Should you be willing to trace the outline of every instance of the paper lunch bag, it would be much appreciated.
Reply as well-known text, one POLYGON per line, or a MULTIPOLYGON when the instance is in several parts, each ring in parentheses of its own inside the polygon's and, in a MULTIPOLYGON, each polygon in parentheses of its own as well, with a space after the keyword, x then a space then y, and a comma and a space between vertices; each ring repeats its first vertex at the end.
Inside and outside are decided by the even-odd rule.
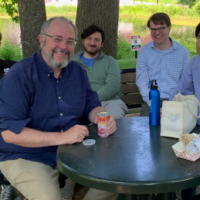
POLYGON ((200 116, 197 116, 199 107, 200 107, 200 104, 198 100, 195 96, 196 95, 188 95, 184 96, 179 93, 174 97, 173 101, 163 101, 162 111, 161 124, 161 136, 171 137, 175 138, 179 138, 180 134, 186 133, 190 133, 194 128, 195 127, 197 122, 197 118, 200 118, 200 116))

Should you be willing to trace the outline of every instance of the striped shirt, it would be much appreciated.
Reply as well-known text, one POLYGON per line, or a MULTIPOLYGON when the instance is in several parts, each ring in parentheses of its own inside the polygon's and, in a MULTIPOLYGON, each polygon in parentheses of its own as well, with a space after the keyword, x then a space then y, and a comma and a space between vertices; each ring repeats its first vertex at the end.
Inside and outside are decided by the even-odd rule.
POLYGON ((175 90, 180 79, 184 69, 188 65, 190 58, 188 50, 184 47, 170 38, 172 42, 172 46, 166 50, 162 51, 156 48, 153 41, 147 44, 140 50, 136 66, 136 83, 142 97, 145 102, 149 105, 149 92, 152 79, 153 80, 157 80, 158 88, 160 92, 160 99, 169 99, 170 93, 175 90))

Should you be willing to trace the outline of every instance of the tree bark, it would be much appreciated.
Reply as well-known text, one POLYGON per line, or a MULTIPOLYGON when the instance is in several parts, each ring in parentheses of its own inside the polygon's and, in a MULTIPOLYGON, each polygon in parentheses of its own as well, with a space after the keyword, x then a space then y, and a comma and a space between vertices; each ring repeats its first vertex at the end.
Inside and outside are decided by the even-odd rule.
POLYGON ((21 38, 23 53, 23 57, 27 57, 38 51, 39 47, 39 43, 37 39, 37 37, 40 32, 41 27, 42 25, 46 20, 46 15, 45 4, 44 0, 18 0, 19 16, 20 20, 21 38))
POLYGON ((118 29, 119 7, 119 0, 78 0, 76 23, 76 24, 78 31, 78 43, 75 50, 76 52, 82 49, 83 49, 82 43, 80 35, 83 31, 86 28, 90 25, 94 24, 98 26, 104 30, 105 34, 105 39, 104 46, 102 50, 108 55, 112 55, 115 59, 117 55, 117 45, 118 29))

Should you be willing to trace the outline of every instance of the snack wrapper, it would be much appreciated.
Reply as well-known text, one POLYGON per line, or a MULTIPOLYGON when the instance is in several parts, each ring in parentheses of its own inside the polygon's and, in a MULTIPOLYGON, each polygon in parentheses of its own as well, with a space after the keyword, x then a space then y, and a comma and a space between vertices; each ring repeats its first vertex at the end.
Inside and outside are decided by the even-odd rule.
POLYGON ((191 135, 190 133, 190 136, 188 138, 190 138, 189 140, 185 139, 188 137, 187 136, 186 134, 185 137, 180 136, 180 140, 182 140, 172 146, 172 147, 174 151, 176 156, 184 159, 189 160, 194 162, 195 161, 199 158, 200 158, 200 135, 195 133, 192 133, 192 134, 194 137, 192 140, 191 135))

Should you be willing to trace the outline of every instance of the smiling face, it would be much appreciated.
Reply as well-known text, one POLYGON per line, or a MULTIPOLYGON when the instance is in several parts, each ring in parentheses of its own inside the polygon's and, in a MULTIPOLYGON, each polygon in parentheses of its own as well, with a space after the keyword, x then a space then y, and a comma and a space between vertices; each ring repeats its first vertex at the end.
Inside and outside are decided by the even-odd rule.
POLYGON ((87 57, 96 57, 99 53, 100 50, 103 46, 101 33, 100 32, 96 32, 90 35, 86 38, 82 40, 83 45, 85 50, 85 54, 83 54, 87 57))
POLYGON ((42 56, 45 62, 52 68, 61 68, 66 67, 74 53, 74 49, 73 47, 69 47, 66 43, 66 41, 71 40, 75 40, 75 33, 74 29, 71 24, 65 21, 60 19, 55 19, 57 20, 52 21, 49 27, 46 32, 47 35, 39 35, 38 38, 40 43, 41 51, 42 56), (60 39, 59 42, 55 39, 56 38, 60 39))
POLYGON ((169 43, 169 35, 171 28, 171 26, 167 26, 165 23, 161 24, 154 24, 153 21, 150 21, 151 36, 155 44, 155 46, 166 46, 167 43, 169 43))

